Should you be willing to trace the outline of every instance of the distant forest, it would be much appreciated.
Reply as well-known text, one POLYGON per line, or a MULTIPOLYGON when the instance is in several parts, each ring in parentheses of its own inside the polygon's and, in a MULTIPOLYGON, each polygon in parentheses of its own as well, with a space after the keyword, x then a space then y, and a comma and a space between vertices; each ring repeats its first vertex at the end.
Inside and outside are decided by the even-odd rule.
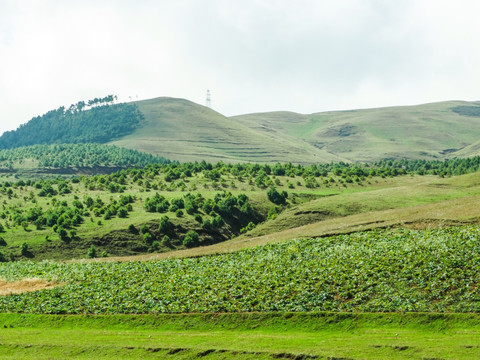
POLYGON ((79 143, 105 143, 132 133, 144 117, 138 108, 136 104, 126 103, 115 104, 116 96, 110 95, 103 98, 96 98, 87 102, 81 101, 67 108, 63 107, 50 111, 43 115, 32 118, 29 122, 20 126, 17 130, 5 132, 0 138, 0 149, 5 149, 40 144, 79 143))
POLYGON ((50 145, 36 145, 11 149, 6 149, 0 150, 0 168, 11 168, 16 164, 21 164, 26 161, 31 160, 35 161, 37 167, 58 168, 83 168, 100 166, 105 167, 142 167, 154 163, 167 164, 171 162, 163 157, 110 145, 96 144, 52 144, 50 145))

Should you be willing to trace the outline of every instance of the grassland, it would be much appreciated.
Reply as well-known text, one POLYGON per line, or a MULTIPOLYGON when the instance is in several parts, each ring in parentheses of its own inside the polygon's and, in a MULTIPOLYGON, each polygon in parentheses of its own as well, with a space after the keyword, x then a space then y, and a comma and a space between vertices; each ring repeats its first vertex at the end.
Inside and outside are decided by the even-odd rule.
MULTIPOLYGON (((127 228, 132 224, 138 230, 145 224, 156 231, 160 218, 167 215, 180 230, 179 241, 188 229, 196 229, 203 240, 210 236, 193 216, 211 219, 214 215, 201 210, 178 217, 173 210, 161 213, 145 211, 145 201, 157 192, 170 201, 196 194, 207 200, 229 192, 236 197, 246 193, 261 221, 244 233, 228 223, 219 233, 225 241, 187 249, 183 245, 138 251, 146 254, 117 258, 114 247, 106 258, 70 262, 22 261, 0 264, 0 277, 13 286, 28 279, 45 289, 0 297, 0 358, 77 358, 268 359, 472 359, 480 356, 479 307, 478 279, 480 275, 478 239, 480 176, 478 172, 459 176, 415 175, 350 177, 334 169, 313 178, 309 170, 300 175, 266 175, 261 185, 262 171, 238 173, 233 167, 228 170, 221 165, 216 169, 187 172, 173 180, 167 180, 171 167, 93 177, 83 176, 67 182, 68 192, 61 194, 63 180, 54 180, 51 184, 57 195, 39 196, 48 181, 13 182, 0 188, 0 200, 4 217, 0 222, 7 228, 1 235, 9 244, 0 251, 18 253, 22 243, 27 242, 35 260, 47 258, 67 259, 85 257, 89 245, 96 244, 99 253, 108 241, 129 238, 127 228), (51 228, 36 229, 32 223, 14 225, 15 215, 40 206, 45 212, 56 203, 66 203, 70 208, 76 200, 84 203, 87 196, 112 204, 128 194, 135 198, 126 218, 96 216, 93 209, 75 229, 77 238, 69 243, 62 242, 51 228), (271 203, 266 193, 270 186, 289 194, 285 205, 271 203), (110 184, 123 186, 123 192, 110 192, 110 184)), ((140 231, 132 241, 141 244, 143 240, 140 231)))
POLYGON ((173 160, 186 161, 217 161, 234 162, 245 161, 266 163, 287 162, 306 164, 331 161, 368 162, 389 158, 440 159, 478 155, 478 136, 480 129, 477 117, 454 111, 458 108, 477 107, 478 103, 453 101, 413 106, 303 114, 282 111, 226 117, 213 110, 182 99, 159 98, 137 102, 145 118, 135 132, 111 143, 116 145, 160 155, 173 160))
MULTIPOLYGON (((118 256, 129 256, 152 251, 138 230, 146 224, 154 232, 161 217, 166 215, 177 227, 177 245, 157 247, 151 257, 190 256, 236 250, 269 242, 294 238, 322 236, 382 227, 435 223, 452 224, 475 223, 479 220, 476 209, 477 195, 480 190, 480 173, 449 177, 408 175, 392 177, 371 176, 347 182, 344 175, 336 175, 331 172, 317 178, 293 175, 265 176, 265 181, 288 194, 288 202, 282 206, 274 205, 267 197, 267 185, 257 183, 257 179, 263 175, 235 175, 226 171, 213 180, 200 171, 178 179, 165 181, 168 166, 164 171, 145 175, 145 179, 138 179, 138 175, 117 173, 110 176, 81 177, 76 181, 64 182, 52 181, 53 192, 68 187, 67 193, 43 197, 39 195, 48 182, 12 182, 10 187, 3 187, 0 193, 1 219, 5 232, 0 235, 7 243, 2 252, 18 258, 21 245, 26 242, 35 260, 84 258, 90 246, 95 245, 101 254, 104 250, 113 260, 118 256), (183 199, 191 194, 210 201, 227 192, 235 196, 247 194, 254 213, 248 217, 230 219, 225 226, 209 232, 202 225, 203 220, 213 219, 211 214, 201 208, 194 214, 185 212, 179 217, 174 209, 167 209, 162 214, 146 211, 144 202, 158 192, 168 201, 183 199), (56 229, 23 221, 34 208, 45 214, 51 209, 85 202, 88 197, 104 204, 101 211, 93 205, 80 211, 84 221, 75 226, 75 242, 60 241, 56 229), (196 230, 206 246, 177 253, 171 250, 183 249, 181 241, 188 230, 196 230), (106 218, 103 211, 120 202, 126 195, 133 199, 127 216, 106 218), (120 193, 110 191, 111 182, 124 189, 120 193), (251 221, 255 224, 245 232, 239 231, 251 221), (138 233, 128 231, 129 226, 134 226, 138 233), (169 251, 168 255, 157 254, 169 251)), ((161 241, 163 235, 158 232, 155 240, 161 241)))
POLYGON ((207 314, 148 316, 40 316, 6 314, 0 315, 0 325, 3 325, 0 357, 5 359, 90 358, 105 359, 118 358, 131 359, 158 358, 181 359, 413 359, 472 359, 480 356, 479 320, 478 315, 462 314, 441 315, 421 314, 343 314, 321 313, 272 313, 268 314, 207 314))
POLYGON ((268 163, 282 162, 311 163, 321 161, 333 161, 341 159, 322 150, 314 148, 308 144, 286 136, 259 132, 208 108, 193 103, 186 100, 167 98, 158 98, 137 103, 145 118, 140 127, 133 133, 111 143, 118 146, 129 148, 163 156, 172 160, 185 161, 203 161, 215 162, 219 161, 232 162, 244 161, 268 163))
POLYGON ((262 132, 273 132, 301 140, 318 149, 326 151, 348 161, 375 161, 385 158, 420 158, 439 159, 457 156, 464 157, 478 154, 477 135, 480 129, 476 116, 461 115, 453 110, 461 107, 478 106, 478 104, 459 101, 446 102, 411 106, 371 109, 317 113, 308 115, 280 112, 251 114, 234 117, 239 123, 262 132))
POLYGON ((230 163, 247 162, 267 163, 288 162, 299 164, 310 164, 332 162, 372 162, 387 158, 442 159, 479 155, 479 102, 451 101, 422 105, 302 114, 284 111, 250 114, 228 117, 208 108, 183 99, 167 98, 163 97, 128 104, 106 105, 88 109, 80 102, 73 106, 72 110, 56 109, 15 131, 4 134, 1 138, 4 149, 26 145, 70 143, 74 141, 108 143, 165 157, 172 160, 217 162, 222 161, 230 163), (61 130, 53 133, 51 129, 66 129, 71 130, 65 134, 61 130))

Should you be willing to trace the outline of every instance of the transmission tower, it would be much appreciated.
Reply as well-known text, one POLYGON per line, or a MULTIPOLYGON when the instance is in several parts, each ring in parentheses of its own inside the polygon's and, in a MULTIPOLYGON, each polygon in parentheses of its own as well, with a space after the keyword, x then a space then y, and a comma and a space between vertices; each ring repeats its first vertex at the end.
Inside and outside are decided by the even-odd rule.
POLYGON ((206 96, 206 100, 205 103, 206 107, 212 108, 211 107, 211 95, 210 90, 207 90, 206 96))

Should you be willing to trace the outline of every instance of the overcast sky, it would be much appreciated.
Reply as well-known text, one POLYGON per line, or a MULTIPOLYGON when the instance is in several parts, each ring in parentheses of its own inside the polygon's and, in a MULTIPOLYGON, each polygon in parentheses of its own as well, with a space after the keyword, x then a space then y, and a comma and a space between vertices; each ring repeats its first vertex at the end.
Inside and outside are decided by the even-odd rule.
POLYGON ((262 111, 286 110, 308 113, 331 110, 414 104, 455 99, 480 101, 480 26, 478 21, 480 2, 475 0, 209 0, 37 0, 0 0, 0 132, 14 129, 35 116, 57 107, 115 93, 121 100, 152 98, 162 96, 181 97, 204 105, 207 88, 211 90, 213 108, 227 116, 262 111))

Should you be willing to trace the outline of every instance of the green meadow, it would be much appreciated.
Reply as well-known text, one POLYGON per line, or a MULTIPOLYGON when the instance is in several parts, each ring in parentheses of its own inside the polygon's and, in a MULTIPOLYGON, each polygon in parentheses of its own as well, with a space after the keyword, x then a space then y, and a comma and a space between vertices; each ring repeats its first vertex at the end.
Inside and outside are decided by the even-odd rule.
POLYGON ((181 99, 161 98, 116 106, 111 95, 89 105, 84 102, 57 109, 0 138, 0 359, 41 359, 64 358, 93 359, 431 359, 475 359, 480 357, 480 213, 480 162, 477 139, 478 103, 451 102, 405 107, 308 114, 277 112, 226 117, 212 110, 181 99), (54 138, 49 129, 69 129, 54 138))

